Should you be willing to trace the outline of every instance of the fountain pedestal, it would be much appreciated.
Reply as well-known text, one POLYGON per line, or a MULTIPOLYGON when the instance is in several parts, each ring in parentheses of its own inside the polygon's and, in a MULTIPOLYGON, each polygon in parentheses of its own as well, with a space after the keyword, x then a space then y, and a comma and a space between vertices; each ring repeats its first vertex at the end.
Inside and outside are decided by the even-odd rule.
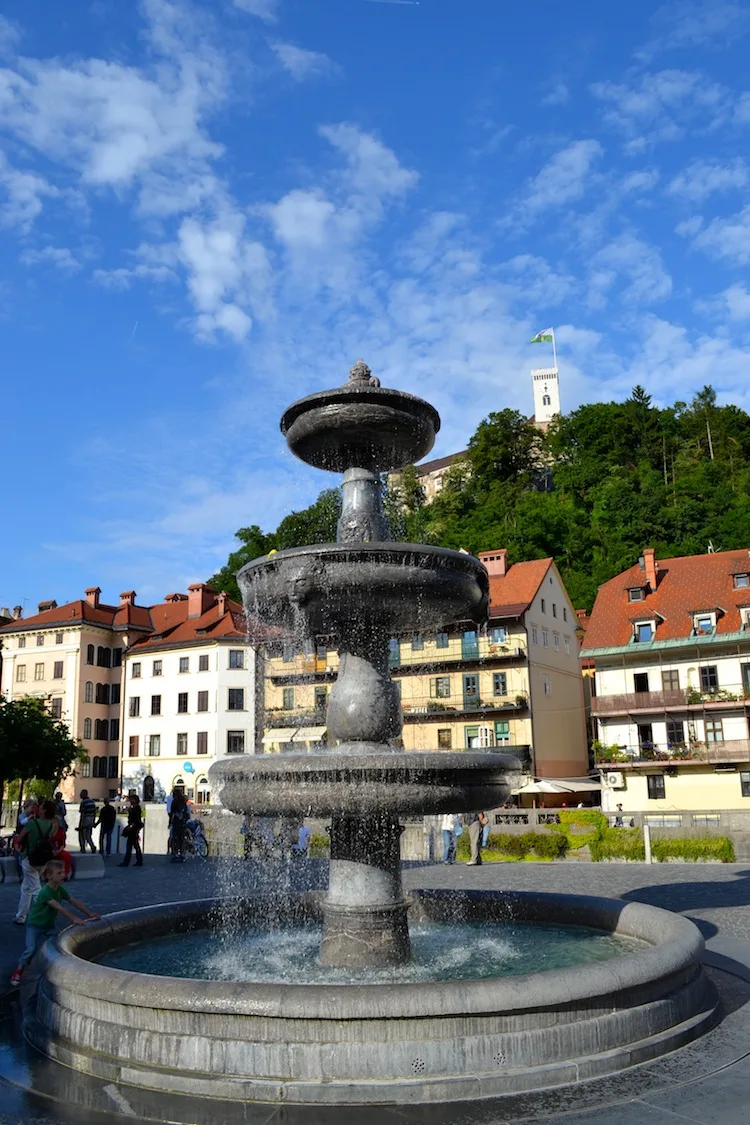
POLYGON ((330 832, 331 845, 328 894, 323 905, 323 936, 320 949, 320 959, 323 964, 354 968, 366 966, 377 968, 404 963, 411 957, 407 917, 408 902, 404 895, 401 876, 400 841, 402 827, 392 815, 383 814, 361 817, 338 815, 332 816, 330 832))

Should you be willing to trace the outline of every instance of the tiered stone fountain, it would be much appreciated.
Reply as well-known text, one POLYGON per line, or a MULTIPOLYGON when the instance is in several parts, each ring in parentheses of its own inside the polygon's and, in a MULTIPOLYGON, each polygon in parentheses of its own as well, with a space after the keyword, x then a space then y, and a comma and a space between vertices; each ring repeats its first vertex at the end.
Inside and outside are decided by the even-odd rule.
POLYGON ((239 575, 249 615, 313 636, 334 637, 342 658, 328 708, 327 729, 336 744, 321 753, 231 757, 211 767, 213 789, 233 811, 290 816, 311 811, 331 818, 331 857, 328 895, 274 893, 232 902, 232 915, 252 933, 299 934, 297 927, 322 925, 320 956, 325 983, 300 983, 301 968, 293 954, 277 978, 207 979, 150 975, 157 939, 168 941, 168 966, 181 963, 180 942, 185 935, 206 933, 201 950, 221 941, 221 902, 199 901, 118 913, 47 943, 40 956, 43 975, 36 1002, 26 1015, 26 1035, 47 1057, 105 1081, 130 1106, 139 1105, 137 1088, 169 1094, 165 1117, 182 1121, 246 1121, 241 1101, 340 1104, 466 1101, 579 1081, 658 1056, 696 1037, 714 1021, 717 1000, 701 969, 702 938, 689 920, 642 904, 566 896, 464 890, 413 892, 410 904, 403 893, 399 855, 400 815, 492 808, 504 799, 515 760, 493 753, 405 753, 394 747, 402 722, 397 694, 388 674, 387 639, 398 632, 425 632, 455 621, 486 618, 489 579, 479 561, 463 553, 387 541, 377 473, 413 462, 429 452, 440 422, 434 409, 417 397, 382 388, 360 360, 345 386, 300 400, 286 411, 281 424, 291 449, 308 464, 345 474, 338 543, 284 551, 250 563, 239 575), (534 949, 540 923, 563 924, 581 934, 581 963, 544 972, 456 980, 445 967, 413 983, 407 920, 451 934, 456 923, 496 942, 503 922, 530 923, 521 940, 534 949), (596 963, 585 963, 586 926, 625 940, 624 953, 596 963), (101 958, 129 957, 133 945, 136 969, 105 966, 101 958), (205 1098, 223 1100, 223 1107, 205 1111, 205 1098))

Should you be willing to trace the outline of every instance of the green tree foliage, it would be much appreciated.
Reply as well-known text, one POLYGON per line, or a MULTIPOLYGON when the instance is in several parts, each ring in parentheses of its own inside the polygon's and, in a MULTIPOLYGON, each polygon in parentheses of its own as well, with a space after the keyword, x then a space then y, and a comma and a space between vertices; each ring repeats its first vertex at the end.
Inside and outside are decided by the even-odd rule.
MULTIPOLYGON (((750 416, 735 405, 719 406, 713 388, 705 387, 690 401, 657 408, 644 388, 638 385, 624 402, 587 404, 558 419, 544 435, 517 411, 505 410, 488 415, 470 440, 466 456, 456 461, 445 475, 441 493, 427 506, 416 470, 407 468, 390 494, 385 488, 385 506, 394 538, 477 552, 506 546, 512 561, 555 556, 575 605, 590 609, 599 585, 634 563, 645 546, 653 546, 660 558, 750 546, 750 416)), ((241 545, 211 582, 237 595, 233 574, 245 562, 272 549, 334 540, 339 507, 339 491, 327 489, 310 508, 286 517, 275 532, 266 535, 256 527, 238 532, 241 545)))
POLYGON ((50 782, 55 786, 72 771, 76 763, 85 759, 86 755, 80 743, 73 739, 66 724, 54 718, 46 708, 44 701, 33 697, 21 697, 12 701, 0 696, 0 812, 2 808, 2 796, 7 783, 35 778, 43 782, 50 782))

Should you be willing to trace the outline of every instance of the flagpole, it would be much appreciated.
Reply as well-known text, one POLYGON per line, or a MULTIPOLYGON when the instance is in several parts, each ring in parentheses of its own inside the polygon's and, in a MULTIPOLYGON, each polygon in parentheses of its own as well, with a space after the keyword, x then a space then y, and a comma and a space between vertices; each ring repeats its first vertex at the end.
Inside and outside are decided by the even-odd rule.
POLYGON ((553 366, 556 371, 557 369, 556 344, 555 337, 555 332, 554 328, 551 329, 552 335, 553 359, 553 366))

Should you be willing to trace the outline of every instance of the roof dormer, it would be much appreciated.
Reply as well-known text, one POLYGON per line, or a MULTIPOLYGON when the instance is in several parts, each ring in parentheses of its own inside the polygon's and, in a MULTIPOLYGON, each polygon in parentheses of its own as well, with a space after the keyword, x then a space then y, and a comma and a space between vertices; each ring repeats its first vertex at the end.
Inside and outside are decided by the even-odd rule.
POLYGON ((693 623, 692 635, 699 637, 704 636, 711 636, 715 633, 717 622, 717 618, 724 612, 719 606, 708 609, 702 609, 690 611, 693 623))

